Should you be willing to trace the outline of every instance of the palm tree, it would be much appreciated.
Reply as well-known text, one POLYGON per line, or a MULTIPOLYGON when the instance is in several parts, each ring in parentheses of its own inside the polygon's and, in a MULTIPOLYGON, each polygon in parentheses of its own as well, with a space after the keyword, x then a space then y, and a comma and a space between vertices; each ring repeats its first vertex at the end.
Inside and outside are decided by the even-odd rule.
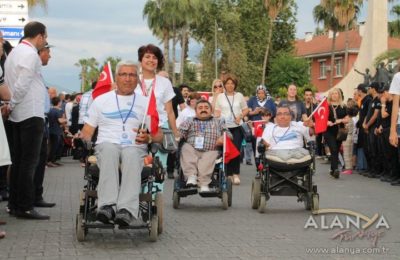
POLYGON ((77 63, 73 64, 78 67, 81 67, 80 77, 81 81, 81 92, 85 91, 88 85, 90 85, 93 81, 97 79, 99 73, 98 66, 99 65, 96 59, 92 57, 93 58, 85 59, 80 59, 77 63))
POLYGON ((315 22, 319 24, 319 23, 323 23, 325 30, 331 30, 333 33, 331 52, 331 63, 330 67, 329 88, 333 87, 333 75, 335 52, 336 36, 337 32, 341 29, 339 22, 334 13, 335 8, 336 4, 336 0, 321 0, 320 5, 315 6, 313 10, 313 14, 315 22))
POLYGON ((272 37, 274 26, 274 22, 279 14, 281 12, 286 9, 291 1, 289 0, 264 0, 264 5, 267 10, 268 15, 269 19, 269 26, 267 40, 266 48, 263 65, 262 76, 262 84, 264 85, 265 81, 265 77, 268 59, 269 51, 272 39, 272 37))

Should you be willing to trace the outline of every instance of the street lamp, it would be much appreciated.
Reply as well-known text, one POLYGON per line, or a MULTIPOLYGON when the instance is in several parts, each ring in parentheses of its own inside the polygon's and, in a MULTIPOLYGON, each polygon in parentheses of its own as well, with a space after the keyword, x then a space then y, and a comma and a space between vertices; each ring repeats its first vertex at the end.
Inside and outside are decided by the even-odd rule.
POLYGON ((217 37, 217 33, 218 31, 222 31, 222 28, 218 28, 218 25, 216 19, 215 22, 215 29, 214 27, 215 33, 215 38, 214 36, 215 40, 215 79, 219 78, 218 77, 218 52, 217 37))

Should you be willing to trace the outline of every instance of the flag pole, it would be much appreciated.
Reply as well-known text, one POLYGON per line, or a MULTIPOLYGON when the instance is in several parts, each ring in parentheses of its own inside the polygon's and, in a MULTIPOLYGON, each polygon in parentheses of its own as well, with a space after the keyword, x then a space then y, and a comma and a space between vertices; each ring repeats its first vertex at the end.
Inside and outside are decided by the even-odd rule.
POLYGON ((107 62, 107 63, 109 71, 109 73, 111 77, 111 83, 114 83, 114 79, 113 76, 112 69, 110 61, 107 62))
POLYGON ((148 97, 149 97, 147 101, 147 104, 144 116, 142 121, 141 128, 141 129, 145 129, 144 127, 146 116, 147 118, 147 115, 149 108, 150 101, 152 93, 153 87, 153 83, 150 87, 150 89, 148 97))
POLYGON ((222 169, 226 177, 225 166, 225 161, 226 145, 226 131, 224 131, 223 138, 224 136, 223 140, 224 138, 223 147, 223 158, 222 156, 223 160, 222 159, 223 167, 222 165, 223 169, 222 169))
POLYGON ((311 118, 323 103, 327 98, 328 97, 324 97, 324 98, 318 105, 311 114, 308 118, 308 120, 311 119, 311 118))

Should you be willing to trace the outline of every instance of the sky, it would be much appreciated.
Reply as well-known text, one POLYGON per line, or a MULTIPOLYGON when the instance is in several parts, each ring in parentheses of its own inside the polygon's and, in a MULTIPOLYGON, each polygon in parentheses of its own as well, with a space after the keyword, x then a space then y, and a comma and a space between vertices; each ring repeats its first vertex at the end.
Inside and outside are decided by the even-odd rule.
MULTIPOLYGON (((39 7, 34 8, 29 11, 29 19, 42 22, 47 26, 48 34, 48 42, 56 47, 51 49, 51 59, 48 65, 43 68, 43 75, 48 86, 55 86, 61 91, 73 92, 79 90, 80 84, 79 74, 80 68, 74 65, 80 59, 94 57, 100 62, 104 61, 106 57, 110 56, 137 61, 137 50, 141 45, 152 43, 162 47, 160 41, 153 36, 147 26, 147 22, 143 19, 142 12, 146 0, 117 0, 113 1, 87 0, 70 0, 66 1, 54 0, 48 0, 48 6, 46 11, 39 7)), ((319 4, 320 0, 298 0, 297 30, 296 37, 303 38, 305 32, 314 31, 316 25, 313 20, 312 10, 315 5, 319 4)), ((190 55, 192 59, 196 61, 196 56, 200 48, 199 44, 192 44, 190 55)))

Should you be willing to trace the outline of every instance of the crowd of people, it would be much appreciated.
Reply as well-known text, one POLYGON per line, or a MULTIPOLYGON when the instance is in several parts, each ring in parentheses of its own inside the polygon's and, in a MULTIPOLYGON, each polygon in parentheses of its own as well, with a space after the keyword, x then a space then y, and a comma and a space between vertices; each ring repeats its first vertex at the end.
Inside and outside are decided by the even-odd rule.
MULTIPOLYGON (((400 89, 400 72, 395 75, 390 86, 385 82, 361 83, 354 91, 354 96, 345 101, 341 89, 331 88, 327 97, 329 115, 326 131, 313 137, 313 113, 323 99, 308 88, 300 95, 295 84, 288 85, 286 99, 274 98, 264 85, 255 87, 253 96, 247 97, 240 92, 238 79, 234 75, 224 74, 212 83, 209 96, 206 100, 186 83, 173 88, 167 72, 162 71, 164 59, 161 49, 151 44, 138 48, 138 64, 131 61, 122 61, 117 64, 114 83, 100 96, 93 96, 97 83, 92 83, 92 89, 84 93, 57 93, 56 88, 46 87, 40 70, 49 63, 51 46, 47 42, 46 26, 38 22, 29 22, 24 29, 24 39, 13 49, 7 47, 6 41, 0 40, 0 53, 2 57, 0 76, 0 97, 2 101, 0 123, 0 166, 0 200, 8 200, 7 209, 10 215, 27 219, 49 219, 50 217, 37 211, 36 207, 54 207, 55 203, 47 202, 43 197, 43 181, 46 167, 63 167, 60 158, 71 153, 84 165, 87 151, 75 144, 82 142, 90 142, 96 137, 96 153, 101 174, 98 189, 98 219, 106 224, 112 220, 120 225, 128 225, 137 219, 140 176, 147 145, 152 142, 163 142, 163 132, 170 130, 176 138, 184 138, 187 142, 182 148, 182 158, 176 158, 176 154, 160 150, 158 155, 170 179, 174 177, 177 160, 184 170, 188 185, 198 186, 202 192, 207 192, 217 148, 223 144, 222 136, 225 132, 242 155, 232 159, 226 164, 226 173, 234 185, 240 185, 241 163, 258 164, 256 147, 262 138, 268 148, 280 150, 294 144, 300 149, 303 144, 296 133, 315 139, 317 157, 330 162, 330 174, 335 180, 342 174, 358 173, 369 178, 376 178, 400 187, 398 139, 400 120, 398 116, 400 89), (153 95, 160 129, 154 132, 147 112, 153 95), (254 122, 262 122, 264 133, 256 134, 259 130, 254 122), (119 166, 122 172, 121 183, 117 179, 119 166), (254 134, 246 133, 244 125, 254 134)), ((286 156, 291 153, 279 151, 277 155, 286 156)), ((5 232, 0 232, 0 238, 5 236, 5 232)))

